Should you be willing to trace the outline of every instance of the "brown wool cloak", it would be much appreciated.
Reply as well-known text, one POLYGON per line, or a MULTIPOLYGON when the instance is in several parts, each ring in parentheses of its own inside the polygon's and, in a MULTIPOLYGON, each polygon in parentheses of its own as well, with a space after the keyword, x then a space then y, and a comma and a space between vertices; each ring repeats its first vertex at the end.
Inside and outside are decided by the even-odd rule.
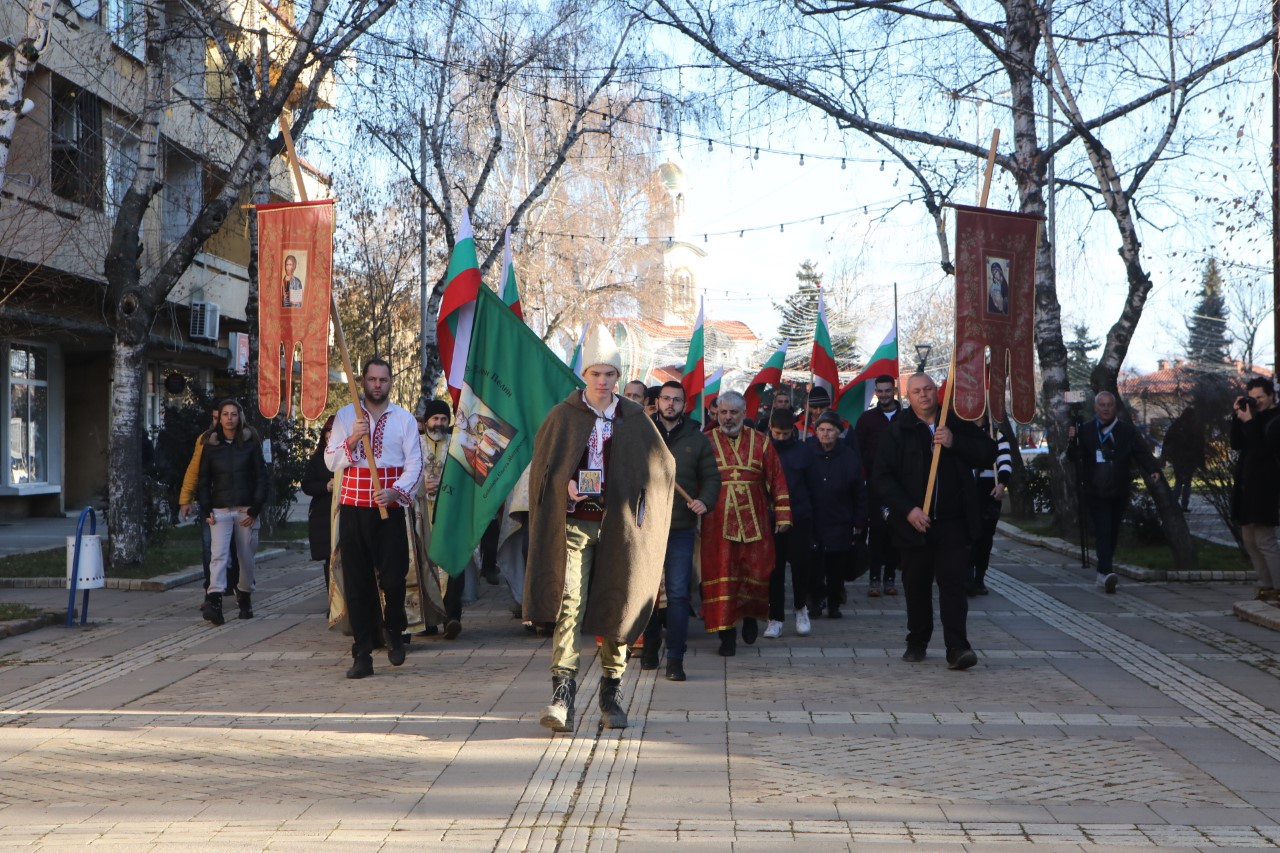
MULTIPOLYGON (((673 501, 675 464, 653 423, 636 403, 618 398, 605 482, 606 503, 581 630, 622 643, 632 642, 643 631, 655 602, 662 574, 673 501)), ((530 471, 529 544, 523 606, 525 619, 537 623, 556 622, 561 606, 567 555, 565 530, 568 482, 577 476, 579 464, 596 418, 577 389, 551 411, 537 433, 530 471)))

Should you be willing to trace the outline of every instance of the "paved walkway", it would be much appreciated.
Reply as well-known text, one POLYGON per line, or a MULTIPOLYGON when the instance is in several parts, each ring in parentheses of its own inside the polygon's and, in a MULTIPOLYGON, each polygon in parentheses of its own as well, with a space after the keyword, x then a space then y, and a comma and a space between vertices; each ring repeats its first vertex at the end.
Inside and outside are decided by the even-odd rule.
MULTIPOLYGON (((1273 848, 1280 832, 1280 636, 1230 616, 1240 585, 1127 585, 1105 597, 1066 558, 1000 540, 986 597, 973 600, 969 626, 981 663, 966 673, 947 671, 937 634, 925 664, 904 664, 902 598, 865 599, 863 582, 851 585, 845 620, 816 620, 812 636, 762 640, 723 660, 712 637, 697 635, 686 663, 690 681, 675 685, 633 665, 623 682, 634 725, 621 733, 598 730, 596 666, 582 678, 577 734, 552 737, 535 722, 549 691, 549 645, 520 629, 503 590, 486 585, 458 641, 414 640, 405 666, 394 670, 378 655, 373 679, 346 681, 347 641, 325 630, 319 569, 296 554, 263 564, 255 619, 213 628, 199 621, 195 586, 162 593, 95 591, 91 629, 49 628, 0 642, 0 850, 41 850, 648 851, 676 844, 689 851, 899 850, 911 842, 926 850, 1079 851, 1273 848)), ((3 597, 57 608, 66 601, 56 590, 10 590, 3 597)))

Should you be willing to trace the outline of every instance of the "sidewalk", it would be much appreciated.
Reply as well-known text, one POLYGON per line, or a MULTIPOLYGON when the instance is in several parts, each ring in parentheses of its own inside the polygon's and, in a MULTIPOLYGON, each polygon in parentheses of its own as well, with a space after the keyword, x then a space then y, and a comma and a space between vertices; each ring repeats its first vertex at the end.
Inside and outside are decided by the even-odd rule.
MULTIPOLYGON (((552 736, 536 724, 549 692, 549 643, 525 632, 509 614, 506 590, 485 585, 458 641, 415 639, 401 669, 376 656, 374 678, 346 681, 348 641, 325 630, 319 569, 293 554, 263 566, 254 619, 214 628, 198 620, 198 585, 160 593, 98 591, 90 629, 46 628, 0 644, 0 849, 48 850, 549 851, 784 851, 878 850, 1055 851, 1274 849, 1280 832, 1280 637, 1230 614, 1246 587, 1232 584, 1124 584, 1117 596, 1100 595, 1071 559, 1000 538, 988 582, 992 595, 971 600, 969 631, 981 662, 967 673, 947 671, 938 630, 925 664, 903 664, 903 598, 865 599, 865 581, 850 584, 844 620, 815 620, 813 634, 740 646, 736 658, 719 658, 713 636, 696 634, 685 662, 690 681, 674 684, 632 665, 623 683, 634 726, 622 732, 600 732, 595 665, 581 677, 576 734, 552 736)), ((57 608, 57 590, 9 590, 3 598, 57 608)))

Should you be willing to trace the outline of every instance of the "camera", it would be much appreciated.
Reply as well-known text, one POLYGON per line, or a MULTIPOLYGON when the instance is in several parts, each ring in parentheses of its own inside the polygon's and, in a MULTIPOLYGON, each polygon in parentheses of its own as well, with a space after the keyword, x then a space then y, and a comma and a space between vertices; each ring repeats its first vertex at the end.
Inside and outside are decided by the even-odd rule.
POLYGON ((1240 411, 1253 410, 1256 408, 1256 401, 1251 397, 1246 396, 1240 399, 1237 403, 1237 407, 1240 411))

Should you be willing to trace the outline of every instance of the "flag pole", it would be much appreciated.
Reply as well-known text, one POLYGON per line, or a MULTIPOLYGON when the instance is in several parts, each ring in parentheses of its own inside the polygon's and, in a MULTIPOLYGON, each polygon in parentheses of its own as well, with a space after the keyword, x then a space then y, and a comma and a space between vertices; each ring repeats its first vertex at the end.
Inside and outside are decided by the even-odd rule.
MULTIPOLYGON (((945 428, 955 384, 956 346, 953 338, 953 343, 948 373, 946 381, 947 385, 937 423, 938 428, 945 428)), ((979 206, 983 208, 987 206, 994 165, 1000 134, 999 127, 993 130, 992 139, 988 154, 979 206)), ((934 443, 930 468, 925 495, 923 509, 928 516, 931 512, 931 506, 936 482, 941 450, 941 445, 934 443)))
MULTIPOLYGON (((367 423, 367 419, 360 403, 358 387, 354 379, 354 372, 348 351, 335 297, 331 287, 330 292, 330 311, 335 340, 339 349, 356 419, 367 423)), ((303 202, 308 200, 291 133, 284 115, 280 116, 280 126, 286 149, 286 156, 292 171, 298 194, 303 202)), ((361 440, 371 478, 372 489, 375 496, 381 490, 381 486, 371 442, 370 435, 366 434, 361 440)), ((378 506, 380 517, 385 520, 389 517, 385 507, 378 506)))

